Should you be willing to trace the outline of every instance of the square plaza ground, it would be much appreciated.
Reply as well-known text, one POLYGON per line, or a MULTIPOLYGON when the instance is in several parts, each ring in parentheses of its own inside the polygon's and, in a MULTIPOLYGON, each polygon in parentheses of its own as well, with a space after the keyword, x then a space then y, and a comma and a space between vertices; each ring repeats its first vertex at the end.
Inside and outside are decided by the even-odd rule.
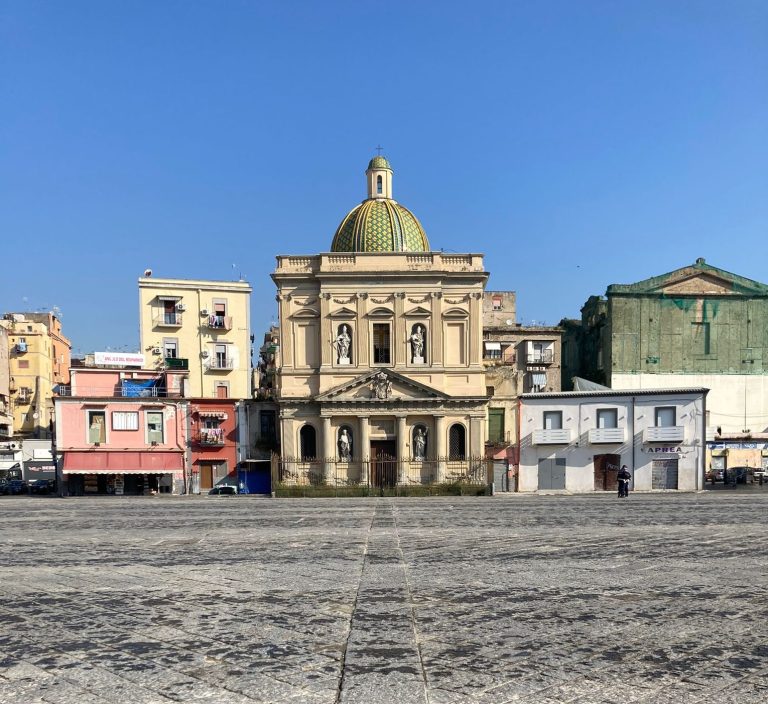
POLYGON ((171 498, 3 498, 0 502, 2 565, 0 620, 0 702, 65 704, 193 702, 236 703, 461 703, 743 703, 768 701, 768 491, 681 495, 634 495, 622 502, 612 496, 276 500, 241 497, 171 498))

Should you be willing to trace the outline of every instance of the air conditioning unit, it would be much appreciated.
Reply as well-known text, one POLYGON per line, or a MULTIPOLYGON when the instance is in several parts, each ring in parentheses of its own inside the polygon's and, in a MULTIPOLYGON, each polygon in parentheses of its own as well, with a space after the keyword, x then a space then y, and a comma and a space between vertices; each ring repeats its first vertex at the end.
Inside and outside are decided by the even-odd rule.
POLYGON ((159 355, 163 352, 162 351, 160 347, 156 347, 152 348, 152 354, 155 355, 159 355))
POLYGON ((200 314, 201 316, 205 316, 209 315, 209 311, 206 309, 201 309, 200 314))
POLYGON ((179 302, 179 303, 176 304, 176 310, 180 312, 184 312, 186 309, 186 307, 184 303, 179 302))
POLYGON ((209 352, 207 350, 203 350, 201 353, 201 355, 203 358, 207 358, 209 356, 209 352))

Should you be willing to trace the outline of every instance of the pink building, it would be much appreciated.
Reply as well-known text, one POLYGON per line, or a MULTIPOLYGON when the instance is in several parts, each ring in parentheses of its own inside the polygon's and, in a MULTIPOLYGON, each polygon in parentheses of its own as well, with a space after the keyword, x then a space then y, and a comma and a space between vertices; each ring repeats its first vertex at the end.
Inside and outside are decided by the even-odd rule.
POLYGON ((83 367, 71 369, 71 386, 55 399, 57 452, 61 457, 61 477, 65 491, 71 495, 92 494, 125 494, 182 493, 186 492, 187 402, 182 396, 183 381, 189 372, 180 370, 134 370, 83 367))

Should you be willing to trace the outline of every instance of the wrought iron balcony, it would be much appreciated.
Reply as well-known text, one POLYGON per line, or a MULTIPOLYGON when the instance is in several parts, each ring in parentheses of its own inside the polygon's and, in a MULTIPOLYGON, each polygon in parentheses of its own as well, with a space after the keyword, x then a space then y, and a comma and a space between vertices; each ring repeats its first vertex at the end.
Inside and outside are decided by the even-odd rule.
POLYGON ((202 428, 199 432, 198 439, 197 437, 198 443, 202 446, 214 446, 219 447, 225 444, 224 432, 223 428, 202 428))
POLYGON ((176 328, 182 326, 182 314, 175 312, 165 312, 153 318, 153 327, 171 327, 176 328))
POLYGON ((208 361, 207 369, 211 371, 228 371, 234 369, 235 365, 233 359, 229 358, 215 357, 208 361))
POLYGON ((537 351, 531 352, 526 355, 526 363, 530 365, 535 365, 552 364, 554 361, 554 350, 544 350, 542 351, 537 351))
POLYGON ((232 329, 232 317, 212 314, 207 316, 204 320, 204 325, 210 329, 217 329, 219 330, 228 331, 232 329))

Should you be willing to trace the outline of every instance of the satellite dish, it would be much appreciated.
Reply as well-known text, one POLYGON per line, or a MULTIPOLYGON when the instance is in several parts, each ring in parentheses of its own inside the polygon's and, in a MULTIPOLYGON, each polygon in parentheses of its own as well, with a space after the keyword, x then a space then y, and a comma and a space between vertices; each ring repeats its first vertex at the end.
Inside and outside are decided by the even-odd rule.
POLYGON ((152 273, 152 269, 148 268, 144 271, 144 276, 147 277, 151 277, 153 272, 152 273))
POLYGON ((513 320, 512 319, 508 319, 505 321, 506 325, 511 326, 513 324, 513 320))

